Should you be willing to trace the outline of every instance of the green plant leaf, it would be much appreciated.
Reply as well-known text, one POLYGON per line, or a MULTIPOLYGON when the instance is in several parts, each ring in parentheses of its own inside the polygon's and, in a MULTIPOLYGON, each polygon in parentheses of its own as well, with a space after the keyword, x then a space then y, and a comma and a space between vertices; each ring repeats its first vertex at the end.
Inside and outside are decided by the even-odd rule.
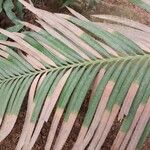
POLYGON ((150 12, 150 2, 147 0, 129 0, 129 1, 138 6, 144 9, 148 12, 150 12))
MULTIPOLYGON (((21 25, 18 21, 18 19, 23 19, 23 9, 22 5, 18 0, 16 1, 16 5, 15 5, 17 13, 18 13, 18 18, 16 15, 14 11, 13 12, 14 6, 14 5, 13 1, 9 0, 4 0, 6 1, 1 0, 0 3, 0 11, 1 13, 4 9, 4 11, 10 20, 13 22, 14 26, 8 28, 7 30, 12 32, 16 32, 20 31, 23 27, 23 25, 21 25)), ((7 36, 5 36, 2 34, 0 34, 0 40, 7 40, 7 36)))
POLYGON ((19 140, 16 149, 24 149, 31 150, 36 142, 44 124, 51 118, 51 125, 46 144, 44 149, 50 149, 61 150, 66 142, 80 113, 87 94, 89 98, 89 103, 87 103, 87 109, 84 116, 79 133, 72 149, 76 150, 80 147, 81 150, 88 148, 90 150, 100 150, 116 120, 120 121, 121 126, 111 149, 133 149, 140 148, 149 135, 150 101, 150 48, 149 39, 150 27, 130 20, 125 20, 117 17, 104 15, 94 16, 105 20, 105 22, 92 22, 71 9, 75 17, 63 14, 55 14, 36 8, 23 0, 19 0, 25 7, 35 14, 38 19, 39 27, 26 22, 21 23, 32 30, 20 33, 10 32, 0 28, 0 33, 11 39, 7 41, 0 40, 0 111, 0 141, 4 140, 12 130, 15 124, 24 101, 27 101, 27 110, 22 132, 19 140), (122 25, 115 23, 117 22, 122 23, 122 25), (110 21, 113 21, 113 26, 110 21))

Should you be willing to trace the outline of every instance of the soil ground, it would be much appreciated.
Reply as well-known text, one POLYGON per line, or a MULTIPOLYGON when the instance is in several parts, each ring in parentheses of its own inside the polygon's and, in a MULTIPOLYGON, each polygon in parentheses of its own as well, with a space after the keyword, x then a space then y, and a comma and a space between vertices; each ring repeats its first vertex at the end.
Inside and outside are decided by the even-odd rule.
MULTIPOLYGON (((106 14, 117 15, 139 21, 150 26, 150 14, 149 14, 143 10, 131 4, 125 0, 105 0, 105 3, 101 4, 98 4, 95 8, 84 11, 81 10, 84 10, 82 6, 76 7, 74 8, 76 9, 81 13, 88 17, 92 14, 106 14)), ((15 150, 15 147, 20 135, 24 120, 25 116, 26 104, 26 100, 23 105, 16 124, 11 133, 1 144, 0 142, 0 150, 15 150)), ((81 110, 83 110, 79 113, 79 117, 77 119, 74 127, 67 142, 64 147, 63 150, 70 150, 73 145, 75 141, 83 120, 83 118, 87 109, 88 101, 88 95, 83 105, 81 110)), ((58 9, 58 4, 53 2, 55 1, 53 0, 39 0, 35 5, 40 8, 43 9, 53 12, 57 12, 66 11, 65 9, 61 10, 62 9, 58 9)), ((49 122, 45 124, 40 135, 39 136, 38 140, 35 145, 33 149, 34 150, 44 150, 44 146, 47 136, 51 122, 51 120, 49 120, 49 122)), ((114 125, 112 128, 110 133, 103 146, 102 150, 109 150, 118 131, 120 124, 116 121, 114 125)), ((1 15, 0 13, 0 27, 5 28, 6 28, 12 24, 3 12, 1 15)), ((25 11, 25 15, 24 19, 29 22, 34 23, 34 15, 27 11, 25 11)), ((143 150, 149 150, 150 148, 150 140, 148 139, 144 145, 143 150)))

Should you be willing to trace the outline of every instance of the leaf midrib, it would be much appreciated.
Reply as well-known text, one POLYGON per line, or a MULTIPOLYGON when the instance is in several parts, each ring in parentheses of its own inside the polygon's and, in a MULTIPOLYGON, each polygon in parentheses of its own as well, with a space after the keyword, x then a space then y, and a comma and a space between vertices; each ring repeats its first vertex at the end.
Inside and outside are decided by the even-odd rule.
POLYGON ((150 55, 149 54, 145 54, 143 55, 137 55, 124 57, 122 56, 110 58, 100 59, 95 59, 90 61, 86 61, 72 64, 69 64, 64 66, 60 66, 53 68, 47 68, 43 70, 37 70, 33 72, 31 70, 31 72, 19 75, 17 75, 13 77, 2 79, 0 80, 0 84, 4 83, 5 82, 12 81, 10 80, 15 80, 21 78, 25 78, 31 76, 37 75, 39 74, 43 74, 47 72, 47 73, 50 72, 62 70, 72 68, 84 66, 93 65, 101 63, 101 64, 104 63, 108 64, 108 63, 120 61, 126 61, 138 59, 142 59, 140 58, 144 59, 145 56, 145 59, 150 58, 150 55))

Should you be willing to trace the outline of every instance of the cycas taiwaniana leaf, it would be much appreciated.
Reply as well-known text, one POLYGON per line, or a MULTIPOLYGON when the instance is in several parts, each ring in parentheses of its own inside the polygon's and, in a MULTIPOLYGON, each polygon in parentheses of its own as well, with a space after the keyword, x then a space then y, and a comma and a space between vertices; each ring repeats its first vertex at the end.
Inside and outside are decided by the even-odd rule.
POLYGON ((100 150, 115 120, 118 119, 121 123, 121 127, 112 147, 115 150, 124 149, 133 150, 141 147, 146 138, 149 136, 150 130, 149 120, 150 116, 150 37, 150 28, 142 24, 129 20, 111 16, 103 15, 98 15, 94 17, 112 21, 117 23, 108 23, 92 22, 71 9, 69 9, 75 17, 63 14, 53 14, 36 8, 24 1, 20 0, 20 2, 37 16, 37 21, 41 26, 41 28, 26 22, 20 22, 32 30, 20 33, 12 33, 6 30, 0 29, 0 33, 9 37, 13 41, 0 41, 0 93, 1 97, 0 104, 0 141, 4 140, 9 134, 13 128, 17 118, 25 96, 28 92, 28 101, 25 121, 21 135, 16 148, 18 150, 22 149, 27 150, 32 149, 45 122, 47 122, 53 111, 55 110, 46 144, 45 149, 48 150, 52 147, 53 142, 53 150, 61 150, 69 136, 86 95, 90 89, 92 90, 87 111, 78 136, 72 150, 83 150, 87 147, 90 150, 100 150), (55 141, 55 135, 61 119, 62 123, 58 134, 55 141))

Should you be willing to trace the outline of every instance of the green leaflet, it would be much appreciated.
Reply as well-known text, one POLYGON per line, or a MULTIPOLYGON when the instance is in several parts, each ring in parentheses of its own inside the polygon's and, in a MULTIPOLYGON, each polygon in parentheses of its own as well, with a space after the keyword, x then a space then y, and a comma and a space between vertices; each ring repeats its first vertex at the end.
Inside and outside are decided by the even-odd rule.
MULTIPOLYGON (((20 88, 23 83, 27 81, 23 78, 20 79, 16 80, 18 81, 15 87, 9 100, 9 103, 7 107, 6 113, 11 114, 13 111, 13 109, 11 113, 11 110, 14 103, 14 101, 18 92, 20 91, 20 88)), ((27 80, 28 80, 28 79, 27 78, 27 80)), ((15 108, 14 107, 14 109, 15 109, 15 108)))
MULTIPOLYGON (((19 24, 16 25, 8 28, 7 30, 11 32, 16 32, 20 31, 23 27, 23 25, 19 24)), ((2 34, 0 34, 0 40, 7 40, 8 38, 8 37, 2 34)))
MULTIPOLYGON (((121 129, 122 131, 127 132, 129 129, 135 115, 137 109, 139 105, 140 104, 144 101, 147 101, 148 99, 148 97, 146 95, 150 92, 147 92, 146 88, 147 89, 150 82, 149 80, 150 78, 150 73, 148 70, 147 72, 145 71, 149 68, 146 67, 146 64, 145 67, 141 68, 141 69, 138 75, 137 74, 137 78, 140 77, 142 78, 138 79, 139 82, 140 80, 139 84, 140 82, 140 87, 138 92, 135 98, 134 99, 132 106, 130 110, 130 113, 129 114, 125 119, 122 124, 121 129), (146 74, 145 74, 142 72, 146 72, 146 74)), ((147 64, 148 66, 148 63, 144 63, 147 64)))
MULTIPOLYGON (((71 49, 65 44, 58 40, 55 39, 57 38, 55 38, 46 32, 40 32, 40 34, 45 38, 43 39, 47 39, 48 41, 50 45, 51 43, 50 47, 51 46, 55 49, 56 49, 61 53, 67 57, 68 57, 68 59, 74 60, 76 63, 79 59, 80 61, 82 60, 80 56, 75 52, 71 49)), ((36 36, 33 36, 37 38, 39 37, 39 39, 41 39, 39 35, 38 37, 35 33, 36 36)), ((45 40, 44 40, 46 44, 47 41, 45 40)))
POLYGON ((17 83, 17 80, 16 80, 13 82, 14 81, 6 82, 4 86, 3 84, 3 88, 1 88, 1 99, 0 104, 1 102, 0 108, 1 112, 0 110, 0 116, 3 116, 8 103, 9 103, 9 99, 12 93, 12 92, 14 89, 17 83))
POLYGON ((57 71, 53 73, 48 75, 42 84, 39 88, 39 90, 36 96, 35 97, 35 108, 33 112, 33 115, 31 120, 32 122, 36 122, 38 118, 39 114, 43 104, 46 97, 48 97, 50 101, 50 97, 53 92, 54 89, 56 85, 62 76, 64 72, 63 71, 59 72, 57 71))
POLYGON ((147 138, 150 136, 150 123, 149 121, 143 133, 137 146, 137 149, 142 149, 142 147, 147 138))
POLYGON ((111 65, 106 69, 108 69, 106 73, 105 74, 105 75, 99 84, 90 102, 89 107, 89 108, 85 117, 83 124, 84 125, 88 127, 90 124, 94 114, 99 101, 102 95, 104 88, 106 85, 112 74, 115 69, 115 66, 117 65, 111 65))
POLYGON ((52 86, 53 81, 55 78, 55 76, 59 73, 57 72, 53 73, 54 74, 50 73, 49 73, 46 78, 37 91, 37 93, 35 97, 35 107, 32 117, 32 121, 35 122, 36 122, 42 106, 44 102, 44 100, 46 97, 49 91, 51 86, 52 86))
MULTIPOLYGON (((85 3, 89 9, 90 6, 90 8, 94 6, 102 0, 85 0, 85 3)), ((75 0, 62 0, 63 6, 72 5, 77 1, 75 0)))
POLYGON ((4 0, 1 0, 0 3, 0 12, 1 14, 3 7, 2 9, 3 1, 4 0))
POLYGON ((63 6, 66 6, 74 3, 76 1, 74 0, 62 0, 63 6))
MULTIPOLYGON (((13 4, 12 0, 4 0, 6 1, 1 0, 0 3, 0 13, 3 9, 4 10, 9 19, 14 23, 14 26, 8 28, 7 30, 12 32, 16 32, 20 31, 23 27, 23 25, 22 25, 17 21, 18 19, 16 15, 13 11, 14 7, 14 2, 13 4)), ((18 14, 19 19, 23 19, 23 8, 21 3, 17 0, 15 5, 16 9, 16 10, 18 14)), ((1 34, 0 35, 0 40, 7 40, 7 37, 1 34)))
POLYGON ((32 76, 27 78, 26 78, 19 88, 19 90, 16 95, 15 100, 13 103, 11 110, 11 114, 13 114, 18 115, 23 101, 28 90, 34 78, 34 76, 32 76))
POLYGON ((148 12, 150 12, 150 3, 147 3, 143 0, 129 0, 129 1, 138 6, 144 9, 148 12))
MULTIPOLYGON (((57 65, 65 64, 65 62, 56 56, 45 48, 39 43, 38 42, 38 41, 31 37, 26 35, 24 39, 34 47, 38 50, 42 52, 44 54, 51 58, 57 65)), ((29 34, 30 36, 30 33, 29 34)))
POLYGON ((122 86, 118 95, 117 94, 117 98, 116 103, 119 105, 121 105, 123 100, 124 100, 126 94, 132 82, 133 82, 137 72, 138 72, 139 69, 142 65, 142 60, 141 60, 136 64, 137 65, 133 67, 132 65, 129 72, 129 73, 126 80, 124 82, 122 86))
POLYGON ((22 19, 23 19, 23 14, 24 16, 23 9, 23 5, 18 1, 17 0, 15 6, 16 4, 16 10, 19 18, 22 19))
POLYGON ((70 100, 70 102, 66 112, 65 119, 66 120, 67 120, 71 112, 72 113, 78 113, 85 97, 87 95, 84 93, 87 93, 92 82, 99 68, 99 66, 98 66, 93 69, 93 66, 89 66, 91 67, 88 67, 83 75, 75 89, 75 91, 70 100))
POLYGON ((71 75, 70 76, 66 84, 66 85, 63 90, 60 96, 58 103, 58 107, 65 109, 66 106, 68 102, 70 97, 78 83, 82 75, 85 70, 85 68, 75 68, 71 75))
POLYGON ((131 55, 133 54, 133 50, 129 49, 131 47, 127 47, 127 46, 124 41, 123 43, 121 38, 120 40, 120 37, 117 37, 113 34, 115 33, 110 33, 99 27, 98 27, 91 22, 89 21, 83 21, 73 17, 70 17, 69 20, 79 26, 82 27, 93 34, 99 38, 103 40, 110 46, 115 50, 116 50, 119 55, 124 56, 128 54, 131 55))
POLYGON ((103 57, 111 57, 111 56, 98 42, 91 36, 87 34, 83 34, 81 37, 82 39, 96 50, 101 53, 103 57))
POLYGON ((14 6, 13 2, 9 0, 5 0, 3 6, 7 16, 11 19, 14 24, 18 23, 17 22, 17 18, 15 14, 12 10, 14 7, 14 6))

